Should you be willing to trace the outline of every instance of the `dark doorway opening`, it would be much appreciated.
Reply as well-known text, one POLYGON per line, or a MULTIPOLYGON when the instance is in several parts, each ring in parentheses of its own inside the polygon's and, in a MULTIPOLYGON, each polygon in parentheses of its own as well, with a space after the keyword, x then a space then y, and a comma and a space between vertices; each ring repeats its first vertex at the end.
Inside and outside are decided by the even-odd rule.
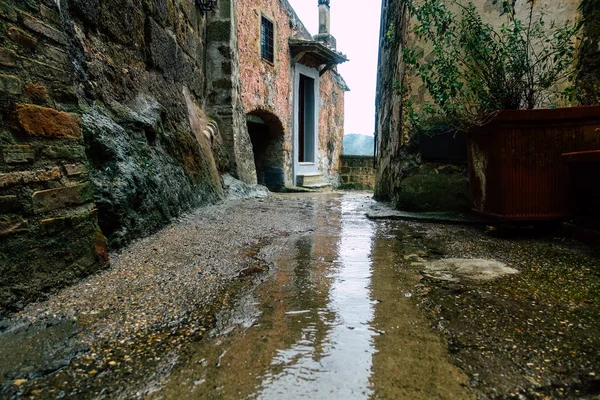
POLYGON ((258 183, 267 187, 270 191, 279 192, 285 190, 284 149, 284 131, 283 126, 278 118, 271 113, 262 110, 258 110, 247 114, 247 124, 249 133, 253 148, 258 183))

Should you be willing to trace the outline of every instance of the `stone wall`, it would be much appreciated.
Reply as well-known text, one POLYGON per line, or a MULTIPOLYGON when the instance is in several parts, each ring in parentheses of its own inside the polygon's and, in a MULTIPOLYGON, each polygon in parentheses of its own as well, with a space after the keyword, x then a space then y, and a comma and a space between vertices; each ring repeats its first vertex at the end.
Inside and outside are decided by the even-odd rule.
POLYGON ((340 189, 355 190, 373 190, 375 186, 375 180, 374 157, 370 156, 362 156, 342 155, 340 159, 340 189))
POLYGON ((249 184, 257 184, 256 169, 253 160, 252 146, 248 132, 242 98, 242 89, 240 75, 240 62, 238 48, 238 21, 240 17, 237 10, 239 4, 245 4, 249 3, 242 0, 223 0, 216 2, 215 10, 211 14, 208 26, 207 41, 207 91, 209 110, 217 120, 224 139, 227 169, 237 178, 249 184))
POLYGON ((17 308, 106 265, 107 254, 103 233, 113 249, 155 231, 183 212, 200 205, 216 201, 222 194, 220 174, 229 168, 224 140, 216 129, 207 129, 205 65, 206 18, 190 0, 102 0, 62 0, 59 8, 54 0, 0 0, 0 87, 2 122, 0 126, 0 236, 0 309, 17 308))
POLYGON ((86 158, 83 134, 84 126, 77 98, 72 86, 73 69, 68 54, 69 34, 63 30, 60 16, 53 1, 4 1, 0 2, 0 109, 2 116, 0 128, 0 312, 21 307, 24 303, 103 267, 107 261, 106 244, 98 225, 93 186, 90 181, 90 166, 86 158))
POLYGON ((398 203, 399 186, 403 178, 415 172, 421 163, 418 148, 415 148, 415 143, 410 141, 410 136, 403 130, 402 121, 403 114, 401 93, 393 87, 396 82, 403 82, 405 78, 405 69, 401 59, 403 42, 402 33, 406 30, 407 22, 407 11, 402 0, 384 0, 382 10, 379 64, 376 103, 376 130, 377 162, 375 195, 378 200, 398 203))
POLYGON ((345 83, 336 70, 325 73, 320 81, 320 98, 321 106, 319 120, 319 170, 325 179, 334 187, 338 186, 340 182, 338 169, 339 161, 343 151, 344 119, 345 106, 344 99, 345 93, 348 89, 345 83))
POLYGON ((144 236, 158 229, 182 212, 202 204, 212 202, 220 196, 222 188, 213 151, 218 152, 221 138, 206 134, 205 99, 205 30, 206 18, 191 1, 147 0, 141 2, 114 0, 104 0, 100 3, 80 0, 63 1, 62 7, 65 24, 70 30, 71 58, 78 71, 77 93, 83 114, 83 127, 88 155, 93 167, 92 179, 101 227, 113 248, 122 246, 132 239, 144 236))
MULTIPOLYGON (((573 23, 582 17, 578 9, 581 0, 536 0, 534 8, 534 18, 537 18, 543 11, 545 20, 548 26, 552 22, 559 24, 563 24, 568 22, 573 23)), ((483 22, 491 24, 497 27, 506 22, 506 17, 501 17, 503 10, 503 5, 501 0, 475 0, 474 3, 478 10, 483 22)), ((421 79, 412 74, 408 74, 402 86, 408 90, 406 94, 418 110, 420 104, 427 103, 431 103, 432 101, 421 79)), ((404 29, 401 33, 403 42, 408 44, 412 47, 424 50, 426 57, 431 50, 431 45, 425 43, 419 42, 410 28, 404 29)), ((515 6, 516 18, 522 21, 527 21, 529 16, 530 6, 529 1, 517 1, 515 6)), ((565 105, 563 101, 554 97, 551 101, 556 101, 555 106, 565 105)), ((414 18, 409 22, 409 27, 418 22, 414 18)))
MULTIPOLYGON (((377 142, 378 164, 375 195, 378 199, 391 202, 397 207, 414 209, 419 204, 435 204, 434 208, 438 209, 445 204, 454 209, 468 207, 467 189, 463 184, 466 174, 464 166, 459 163, 453 166, 426 162, 422 157, 418 135, 405 126, 403 116, 403 98, 409 98, 416 107, 431 101, 424 86, 418 78, 406 73, 402 58, 402 50, 405 43, 428 50, 424 44, 415 44, 415 39, 410 29, 412 23, 408 17, 404 0, 385 0, 382 9, 382 28, 380 38, 380 54, 378 78, 377 109, 377 142), (438 185, 436 192, 442 194, 446 193, 449 197, 440 202, 434 202, 427 198, 419 198, 417 193, 422 193, 423 179, 428 182, 427 186, 438 185), (456 192, 443 189, 454 187, 457 181, 461 190, 456 192), (445 173, 432 175, 431 171, 437 171, 442 166, 445 173), (406 196, 401 192, 407 191, 413 194, 406 196), (406 180, 417 174, 417 178, 406 180), (418 187, 410 186, 416 183, 418 187)), ((546 14, 546 21, 554 20, 558 22, 573 21, 580 17, 578 9, 581 0, 543 0, 536 3, 537 12, 544 10, 546 14)), ((478 0, 474 2, 481 12, 484 22, 497 23, 503 2, 492 0, 478 0)), ((586 45, 588 49, 593 49, 584 54, 585 59, 580 65, 592 65, 597 52, 598 35, 594 35, 589 27, 596 24, 590 21, 586 26, 588 40, 586 45)), ((596 69, 592 68, 583 69, 581 80, 593 85, 597 78, 596 69)), ((527 2, 517 2, 517 13, 523 17, 527 10, 527 2)), ((599 8, 589 5, 587 13, 591 15, 599 8)))

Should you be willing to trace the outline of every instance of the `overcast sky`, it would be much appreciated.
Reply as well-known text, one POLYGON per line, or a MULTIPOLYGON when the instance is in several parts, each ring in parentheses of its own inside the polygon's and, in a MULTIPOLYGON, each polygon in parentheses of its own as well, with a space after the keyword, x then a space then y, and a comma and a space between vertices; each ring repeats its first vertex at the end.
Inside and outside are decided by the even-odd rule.
MULTIPOLYGON (((352 91, 346 93, 345 114, 345 134, 356 133, 373 135, 375 111, 374 107, 378 50, 379 23, 381 10, 381 0, 331 0, 331 32, 337 40, 337 49, 346 54, 350 61, 339 66, 339 71, 352 91)), ((313 35, 318 33, 318 0, 288 0, 291 4, 307 28, 313 35)))

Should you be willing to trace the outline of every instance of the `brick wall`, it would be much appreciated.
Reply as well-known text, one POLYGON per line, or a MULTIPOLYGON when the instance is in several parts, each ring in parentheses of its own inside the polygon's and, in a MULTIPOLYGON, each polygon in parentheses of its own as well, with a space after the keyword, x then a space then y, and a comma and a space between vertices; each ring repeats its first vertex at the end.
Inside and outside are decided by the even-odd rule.
POLYGON ((2 116, 0 126, 0 289, 0 318, 3 306, 15 306, 42 296, 56 287, 77 279, 102 267, 108 261, 104 238, 98 227, 93 188, 89 179, 89 166, 86 160, 82 123, 76 98, 71 87, 73 72, 67 49, 67 36, 62 30, 60 17, 53 1, 26 2, 12 2, 1 0, 0 5, 0 109, 2 116))
POLYGON ((373 156, 362 156, 342 155, 340 159, 340 175, 341 189, 360 190, 373 190, 375 186, 375 171, 373 163, 374 159, 373 156))

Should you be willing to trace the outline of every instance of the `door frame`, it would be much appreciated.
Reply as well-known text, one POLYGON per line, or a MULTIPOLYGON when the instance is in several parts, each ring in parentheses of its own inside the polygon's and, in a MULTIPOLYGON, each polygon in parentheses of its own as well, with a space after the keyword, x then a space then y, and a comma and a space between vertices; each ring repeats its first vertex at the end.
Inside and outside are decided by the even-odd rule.
POLYGON ((296 176, 301 175, 305 175, 318 174, 319 156, 318 150, 319 136, 320 96, 319 87, 320 81, 319 73, 317 69, 306 66, 302 64, 296 63, 293 68, 294 72, 293 109, 293 174, 292 178, 294 187, 297 182, 296 176), (299 122, 298 118, 299 112, 299 87, 301 74, 314 80, 314 134, 314 162, 305 162, 301 163, 298 161, 299 143, 299 122))

